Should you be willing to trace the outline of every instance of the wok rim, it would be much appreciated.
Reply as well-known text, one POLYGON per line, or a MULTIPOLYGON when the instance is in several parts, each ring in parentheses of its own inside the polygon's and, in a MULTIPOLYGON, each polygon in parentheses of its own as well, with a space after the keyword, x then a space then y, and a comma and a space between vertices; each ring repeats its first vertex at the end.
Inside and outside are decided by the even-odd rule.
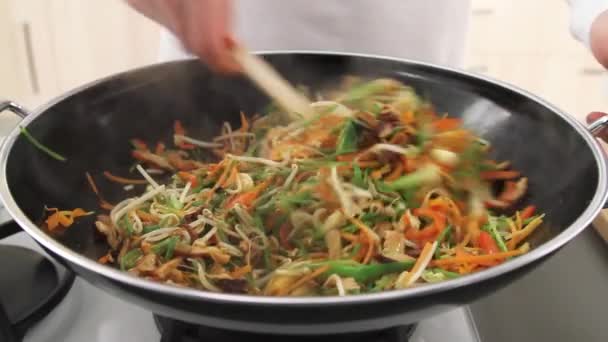
POLYGON ((7 162, 12 148, 20 133, 19 127, 25 127, 52 107, 66 99, 91 87, 123 75, 168 64, 192 60, 192 58, 160 63, 156 63, 113 74, 77 87, 39 107, 18 124, 4 140, 0 152, 0 197, 12 218, 25 230, 27 234, 54 254, 77 266, 116 282, 158 293, 193 301, 208 301, 227 304, 302 307, 326 305, 344 305, 374 303, 396 300, 406 300, 448 291, 482 282, 513 271, 540 259, 561 248, 592 223, 608 198, 608 162, 599 143, 581 122, 547 101, 520 88, 505 82, 457 68, 406 59, 369 54, 327 51, 301 50, 276 50, 255 52, 262 55, 307 55, 351 57, 390 61, 430 68, 436 71, 463 76, 470 80, 482 81, 513 92, 532 100, 557 115, 579 134, 590 148, 596 162, 598 174, 598 184, 590 203, 580 216, 569 226, 557 235, 527 253, 500 265, 455 279, 412 288, 348 296, 302 297, 274 297, 216 293, 190 288, 184 288, 156 282, 136 277, 112 267, 103 265, 72 250, 45 233, 26 217, 15 201, 10 190, 7 178, 7 162))

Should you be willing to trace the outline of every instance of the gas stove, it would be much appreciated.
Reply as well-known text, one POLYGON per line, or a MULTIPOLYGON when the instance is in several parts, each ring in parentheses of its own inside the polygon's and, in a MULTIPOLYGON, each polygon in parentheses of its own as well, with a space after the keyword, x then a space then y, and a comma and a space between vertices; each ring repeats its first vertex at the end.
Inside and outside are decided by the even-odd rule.
MULTIPOLYGON (((251 342, 260 341, 268 342, 285 340, 284 336, 251 335, 231 332, 205 327, 200 327, 162 317, 155 316, 150 312, 122 300, 98 289, 77 277, 68 291, 49 312, 26 329, 23 338, 23 342, 46 342, 50 341, 79 342, 85 341, 96 342, 113 342, 118 341, 143 342, 158 341, 162 342, 235 341, 247 340, 251 342)), ((377 341, 388 341, 441 342, 446 341, 477 342, 479 338, 468 307, 464 307, 435 316, 412 327, 401 327, 380 332, 342 336, 337 340, 362 341, 370 342, 377 341)), ((21 232, 0 240, 0 248, 7 246, 21 246, 47 256, 40 247, 25 233, 21 232)), ((326 339, 334 341, 336 337, 292 337, 288 339, 292 341, 322 341, 326 339)), ((53 261, 57 269, 62 268, 53 261)))

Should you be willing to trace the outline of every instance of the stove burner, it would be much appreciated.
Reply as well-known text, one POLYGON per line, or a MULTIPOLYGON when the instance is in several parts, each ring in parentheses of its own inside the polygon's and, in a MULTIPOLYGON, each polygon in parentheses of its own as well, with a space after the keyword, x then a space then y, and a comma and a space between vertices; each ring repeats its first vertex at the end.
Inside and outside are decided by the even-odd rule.
POLYGON ((289 336, 241 332, 196 325, 172 319, 154 315, 154 319, 158 329, 161 334, 161 342, 213 342, 217 341, 228 342, 240 342, 244 341, 251 342, 282 342, 286 341, 293 342, 309 342, 313 341, 318 342, 329 341, 333 342, 338 341, 361 342, 407 342, 412 335, 415 329, 416 325, 402 326, 379 331, 323 336, 289 336))
POLYGON ((65 296, 74 282, 74 274, 62 268, 56 267, 53 263, 37 252, 26 248, 8 245, 0 245, 0 309, 0 341, 13 342, 21 341, 27 330, 46 316, 65 296))

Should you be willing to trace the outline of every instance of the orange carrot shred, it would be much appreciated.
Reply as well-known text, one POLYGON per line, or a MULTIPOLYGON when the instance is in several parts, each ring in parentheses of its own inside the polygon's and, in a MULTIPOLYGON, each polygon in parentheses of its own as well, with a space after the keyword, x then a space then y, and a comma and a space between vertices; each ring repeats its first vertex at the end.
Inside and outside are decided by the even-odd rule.
POLYGON ((144 179, 141 180, 137 179, 131 179, 118 176, 114 175, 108 171, 104 171, 103 173, 105 177, 114 182, 121 184, 126 184, 141 185, 149 183, 144 179))

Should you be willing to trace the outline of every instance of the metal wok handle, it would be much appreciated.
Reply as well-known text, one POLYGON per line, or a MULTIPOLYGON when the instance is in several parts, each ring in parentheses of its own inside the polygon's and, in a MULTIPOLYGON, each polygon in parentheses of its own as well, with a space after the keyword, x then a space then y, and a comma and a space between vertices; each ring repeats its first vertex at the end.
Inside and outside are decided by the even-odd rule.
MULTIPOLYGON (((0 200, 0 239, 11 235, 20 231, 19 226, 14 222, 7 224, 12 221, 11 217, 5 209, 3 204, 0 200)), ((14 102, 0 99, 0 113, 5 111, 9 111, 15 114, 21 118, 25 118, 30 112, 22 106, 14 102)), ((0 143, 5 139, 0 136, 0 143)))
POLYGON ((604 128, 608 128, 608 116, 603 116, 598 119, 590 124, 587 128, 594 136, 598 137, 600 133, 604 128))
POLYGON ((30 113, 25 108, 18 104, 12 101, 0 100, 0 113, 6 110, 8 110, 21 117, 21 118, 25 118, 30 113))

